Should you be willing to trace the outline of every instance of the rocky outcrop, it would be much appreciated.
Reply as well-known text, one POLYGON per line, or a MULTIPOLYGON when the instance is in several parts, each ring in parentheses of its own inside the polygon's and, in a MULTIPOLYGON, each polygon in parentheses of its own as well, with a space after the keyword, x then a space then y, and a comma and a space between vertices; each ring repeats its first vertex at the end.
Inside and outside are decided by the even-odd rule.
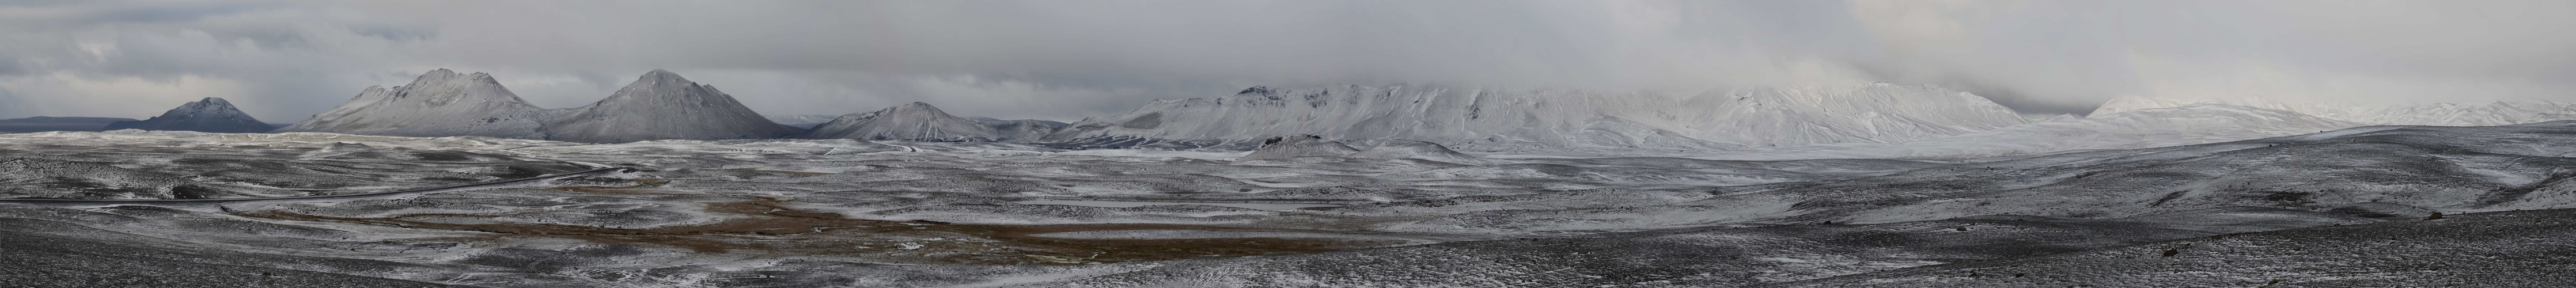
POLYGON ((1236 163, 1259 160, 1317 156, 1341 157, 1355 153, 1359 150, 1338 142, 1327 140, 1315 135, 1297 135, 1272 138, 1264 141, 1261 146, 1245 156, 1236 159, 1236 163))

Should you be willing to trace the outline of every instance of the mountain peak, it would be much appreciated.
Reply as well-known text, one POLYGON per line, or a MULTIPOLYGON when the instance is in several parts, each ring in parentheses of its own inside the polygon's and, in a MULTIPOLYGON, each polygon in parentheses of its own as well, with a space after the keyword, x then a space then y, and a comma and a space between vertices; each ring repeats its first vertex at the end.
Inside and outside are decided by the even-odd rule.
POLYGON ((646 80, 674 80, 680 82, 687 82, 687 80, 678 74, 662 69, 654 69, 639 77, 639 81, 646 80))
POLYGON ((436 80, 453 79, 465 76, 448 69, 441 68, 428 71, 417 77, 414 82, 431 82, 436 80))
POLYGON ((922 102, 912 102, 910 103, 888 108, 883 111, 892 112, 900 112, 915 111, 932 113, 947 116, 945 112, 935 106, 922 102))
POLYGON ((698 84, 666 70, 655 69, 606 98, 586 106, 572 109, 561 117, 549 120, 542 128, 549 140, 602 143, 616 143, 668 139, 690 139, 697 140, 771 138, 800 132, 795 128, 775 123, 744 106, 735 99, 711 86, 698 84))
POLYGON ((660 69, 656 69, 639 76, 636 80, 600 102, 606 102, 623 97, 639 95, 646 96, 686 96, 704 94, 722 94, 714 91, 714 87, 710 85, 701 85, 687 79, 676 73, 660 69), (630 93, 630 90, 637 91, 655 91, 676 92, 678 93, 630 93))

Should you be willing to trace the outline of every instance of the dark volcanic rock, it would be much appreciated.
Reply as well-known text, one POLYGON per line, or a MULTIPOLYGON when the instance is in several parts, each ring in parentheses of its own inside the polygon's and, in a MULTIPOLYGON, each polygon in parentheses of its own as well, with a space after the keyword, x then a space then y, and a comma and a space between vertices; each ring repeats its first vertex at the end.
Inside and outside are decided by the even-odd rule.
POLYGON ((163 173, 122 168, 102 163, 19 158, 0 161, 0 198, 103 199, 196 199, 244 197, 242 193, 229 189, 163 173))
POLYGON ((1297 157, 1317 156, 1341 157, 1361 151, 1336 141, 1325 140, 1320 137, 1312 135, 1294 135, 1274 138, 1264 141, 1262 145, 1251 153, 1236 160, 1237 163, 1248 161, 1297 157))

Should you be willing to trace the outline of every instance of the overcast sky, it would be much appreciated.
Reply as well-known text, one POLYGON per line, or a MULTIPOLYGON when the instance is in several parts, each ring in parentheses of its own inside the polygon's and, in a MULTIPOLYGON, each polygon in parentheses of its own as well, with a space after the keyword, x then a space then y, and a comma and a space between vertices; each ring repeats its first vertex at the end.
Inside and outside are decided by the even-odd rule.
POLYGON ((435 67, 492 74, 517 94, 547 109, 575 107, 600 99, 650 69, 667 69, 728 92, 765 114, 846 114, 917 101, 932 103, 958 115, 1063 120, 1122 113, 1152 99, 1220 96, 1250 86, 1418 83, 1511 87, 1696 92, 1718 87, 1843 85, 1874 81, 1944 86, 1980 94, 2029 114, 2081 113, 2115 96, 2214 97, 2254 96, 2378 103, 2528 99, 2576 101, 2576 13, 2576 1, 1676 1, 891 1, 599 1, 0 1, 0 118, 55 116, 146 117, 199 97, 225 97, 266 122, 292 123, 345 101, 369 85, 397 86, 435 67))

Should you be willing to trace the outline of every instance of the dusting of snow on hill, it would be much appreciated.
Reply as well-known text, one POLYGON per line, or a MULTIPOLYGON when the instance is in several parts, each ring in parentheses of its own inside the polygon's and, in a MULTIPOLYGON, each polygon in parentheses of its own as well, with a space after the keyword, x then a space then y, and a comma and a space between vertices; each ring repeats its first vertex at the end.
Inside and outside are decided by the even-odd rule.
POLYGON ((478 136, 527 139, 547 139, 540 127, 547 118, 561 112, 546 110, 530 104, 499 84, 493 77, 484 73, 461 74, 445 69, 436 69, 423 74, 407 85, 385 88, 378 86, 368 87, 353 99, 324 112, 275 132, 322 132, 373 135, 423 137, 478 136))
POLYGON ((848 114, 820 125, 798 138, 825 139, 897 140, 955 142, 1015 142, 1036 140, 1064 124, 1059 122, 1035 120, 1003 120, 988 118, 963 118, 954 116, 926 103, 914 102, 878 111, 848 114))
POLYGON ((651 140, 679 139, 698 140, 775 138, 801 132, 796 128, 774 123, 712 86, 697 84, 669 71, 657 69, 647 73, 607 98, 586 106, 571 109, 563 115, 549 120, 543 127, 550 140, 597 143, 618 143, 651 140))
POLYGON ((261 122, 239 110, 225 99, 209 97, 195 102, 186 103, 159 116, 137 121, 121 121, 110 123, 104 127, 109 130, 126 129, 188 131, 227 133, 254 133, 265 132, 277 128, 266 123, 261 122))

